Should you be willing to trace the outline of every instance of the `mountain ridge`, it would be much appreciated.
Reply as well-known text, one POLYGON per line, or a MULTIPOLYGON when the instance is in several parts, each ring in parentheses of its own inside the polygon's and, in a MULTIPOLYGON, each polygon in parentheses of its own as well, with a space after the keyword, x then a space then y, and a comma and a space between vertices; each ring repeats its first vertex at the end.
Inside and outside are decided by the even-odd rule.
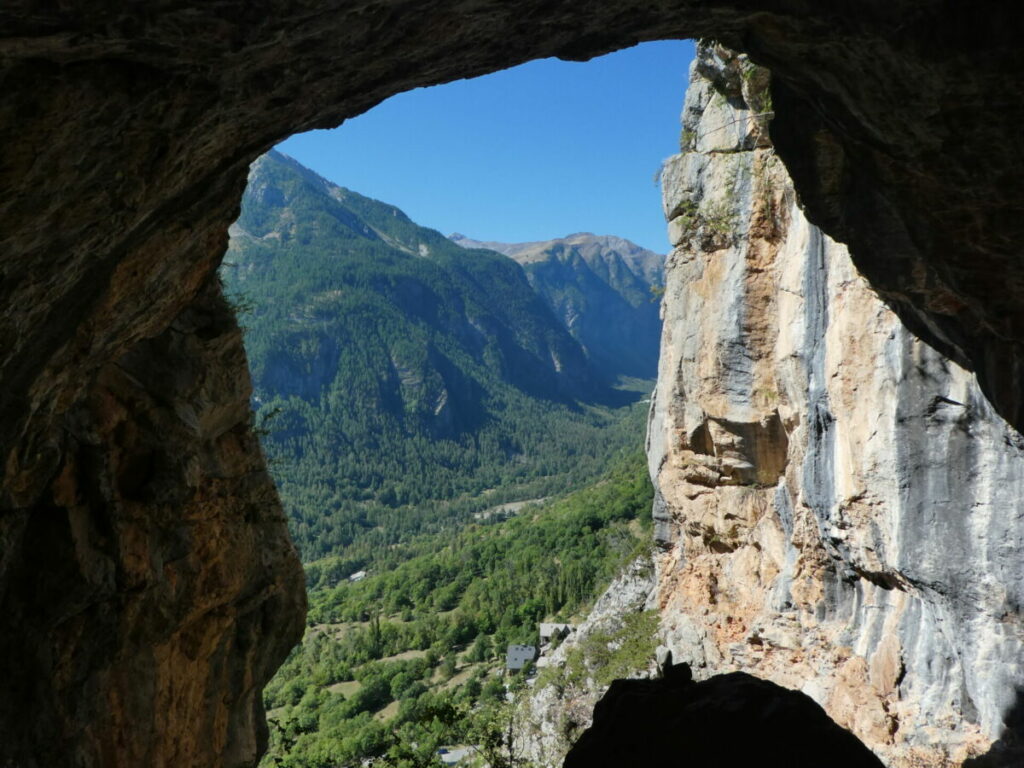
POLYGON ((395 546, 425 532, 437 532, 488 505, 567 492, 601 473, 615 452, 635 442, 630 429, 641 430, 639 383, 630 391, 615 388, 514 260, 492 250, 462 248, 436 231, 418 225, 396 207, 334 184, 290 158, 273 151, 255 162, 221 275, 227 292, 243 312, 257 421, 304 560, 341 553, 362 567, 376 558, 398 556, 395 546))
POLYGON ((658 300, 664 280, 665 257, 614 235, 596 235, 584 232, 544 241, 513 243, 474 240, 458 233, 450 234, 449 239, 465 248, 485 248, 505 254, 522 266, 531 285, 560 319, 603 374, 611 379, 620 376, 651 377, 656 376, 661 325, 658 300))

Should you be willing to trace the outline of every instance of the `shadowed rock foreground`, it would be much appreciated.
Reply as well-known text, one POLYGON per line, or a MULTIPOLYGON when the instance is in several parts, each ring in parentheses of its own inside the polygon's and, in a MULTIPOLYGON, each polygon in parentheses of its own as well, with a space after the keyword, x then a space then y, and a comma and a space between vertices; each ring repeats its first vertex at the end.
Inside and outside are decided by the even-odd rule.
MULTIPOLYGON (((250 427, 246 362, 214 279, 252 160, 292 132, 334 125, 402 90, 488 72, 543 56, 585 58, 646 40, 712 36, 773 69, 771 136, 811 220, 851 246, 853 262, 917 334, 978 374, 982 389, 1011 424, 1024 424, 1024 291, 1021 126, 1021 16, 1015 6, 879 0, 864 2, 643 2, 383 0, 156 2, 139 8, 106 1, 83 6, 15 0, 0 7, 0 370, 0 639, 0 677, 7 687, 0 709, 0 763, 20 766, 249 765, 259 754, 260 689, 297 636, 303 617, 302 575, 250 427)), ((700 445, 715 445, 731 425, 710 422, 700 445)), ((777 423, 748 433, 777 447, 777 423)))
POLYGON ((620 768, 624 766, 658 766, 664 768, 821 768, 883 768, 883 763, 850 733, 836 725, 810 697, 740 672, 715 676, 700 682, 691 682, 689 668, 684 664, 671 668, 667 677, 657 680, 616 680, 595 708, 593 725, 584 733, 565 759, 564 768, 620 768))

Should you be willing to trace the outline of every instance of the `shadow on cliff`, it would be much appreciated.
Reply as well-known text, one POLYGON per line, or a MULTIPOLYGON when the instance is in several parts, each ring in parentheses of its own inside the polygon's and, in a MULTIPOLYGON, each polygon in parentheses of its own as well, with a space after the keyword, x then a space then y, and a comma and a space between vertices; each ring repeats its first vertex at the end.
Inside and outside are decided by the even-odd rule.
POLYGON ((880 760, 853 735, 833 722, 810 697, 743 673, 724 674, 693 683, 688 665, 682 663, 668 668, 661 680, 616 680, 595 708, 593 725, 584 733, 565 759, 564 768, 622 768, 626 766, 657 766, 661 768, 831 768, 884 768, 880 760))
POLYGON ((1004 732, 985 754, 970 758, 962 764, 962 768, 1019 768, 1024 765, 1024 688, 1016 688, 1014 703, 1004 716, 1004 732))

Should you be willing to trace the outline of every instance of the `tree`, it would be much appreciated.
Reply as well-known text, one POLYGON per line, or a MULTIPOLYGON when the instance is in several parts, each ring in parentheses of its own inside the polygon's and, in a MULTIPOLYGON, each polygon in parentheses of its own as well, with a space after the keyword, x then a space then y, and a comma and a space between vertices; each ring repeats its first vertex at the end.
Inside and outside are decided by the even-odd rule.
POLYGON ((456 662, 455 653, 453 652, 446 656, 442 664, 441 669, 442 675, 447 679, 449 679, 455 675, 456 671, 456 662))
POLYGON ((468 654, 468 660, 472 662, 479 663, 484 661, 491 657, 492 649, 490 640, 487 635, 479 632, 468 654))
POLYGON ((522 736, 530 724, 530 719, 527 715, 523 693, 521 688, 508 700, 486 706, 477 713, 470 728, 470 737, 486 764, 492 768, 534 768, 535 764, 525 757, 525 745, 522 736))

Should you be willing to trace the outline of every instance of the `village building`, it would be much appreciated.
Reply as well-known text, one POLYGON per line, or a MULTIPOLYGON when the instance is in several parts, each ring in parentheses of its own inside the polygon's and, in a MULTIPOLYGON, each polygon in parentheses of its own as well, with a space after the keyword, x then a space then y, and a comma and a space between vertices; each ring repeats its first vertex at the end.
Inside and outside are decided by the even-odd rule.
POLYGON ((509 671, 517 671, 521 669, 536 658, 537 652, 537 647, 530 645, 519 645, 513 644, 508 646, 506 657, 506 669, 509 671))
POLYGON ((541 648, 555 641, 560 641, 570 634, 575 629, 572 625, 565 623, 541 623, 539 632, 541 648))
POLYGON ((456 747, 443 747, 438 750, 438 757, 442 764, 446 766, 452 766, 457 765, 473 756, 477 750, 475 746, 458 746, 456 747))

